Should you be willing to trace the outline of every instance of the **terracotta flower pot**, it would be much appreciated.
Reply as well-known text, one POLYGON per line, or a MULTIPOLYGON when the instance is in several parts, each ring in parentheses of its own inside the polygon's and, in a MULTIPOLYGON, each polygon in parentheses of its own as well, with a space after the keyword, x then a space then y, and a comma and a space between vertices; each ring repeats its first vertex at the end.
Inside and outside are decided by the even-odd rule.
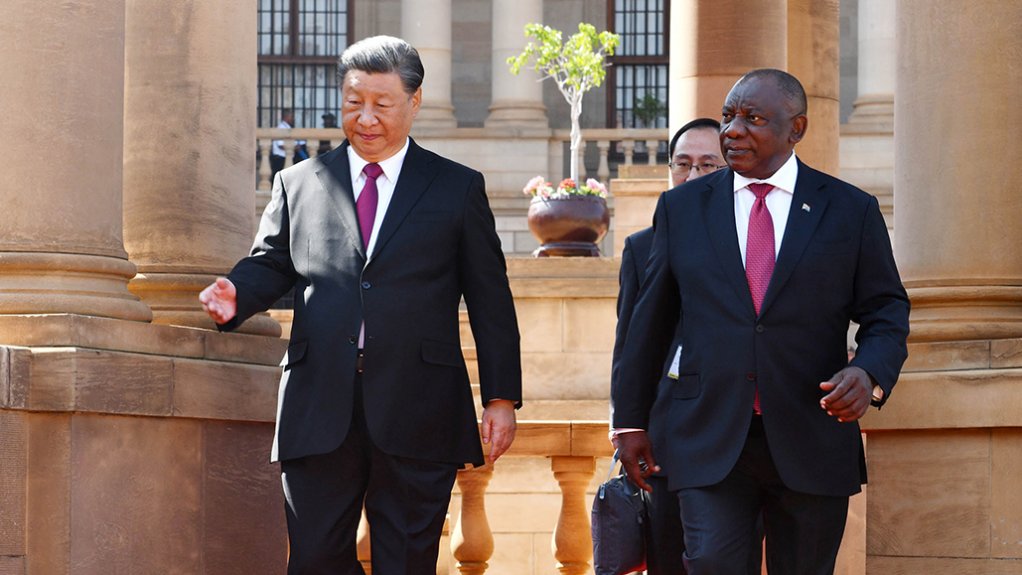
POLYGON ((581 195, 573 195, 563 198, 544 198, 537 196, 532 199, 527 217, 530 230, 541 244, 532 254, 537 257, 560 256, 583 256, 598 257, 600 253, 597 243, 603 238, 609 227, 610 215, 605 199, 599 196, 581 195))

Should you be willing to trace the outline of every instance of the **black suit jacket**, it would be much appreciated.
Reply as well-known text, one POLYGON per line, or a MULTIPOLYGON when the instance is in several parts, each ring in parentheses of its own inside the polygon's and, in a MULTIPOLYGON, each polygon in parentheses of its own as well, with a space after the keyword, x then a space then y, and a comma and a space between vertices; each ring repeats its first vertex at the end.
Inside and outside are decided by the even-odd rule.
POLYGON ((620 376, 612 387, 615 427, 649 428, 651 409, 666 415, 654 418, 668 438, 666 453, 656 453, 667 472, 672 489, 712 485, 722 480, 732 469, 745 443, 757 384, 760 392, 764 426, 778 472, 789 489, 819 495, 846 496, 857 492, 866 476, 859 424, 840 423, 820 409, 820 384, 848 364, 846 340, 849 321, 859 322, 857 354, 852 362, 869 373, 889 397, 907 353, 909 302, 895 266, 889 236, 876 199, 846 183, 800 164, 796 186, 777 262, 758 318, 753 308, 737 239, 734 211, 733 172, 728 168, 663 193, 656 208, 654 245, 620 362, 620 376), (678 380, 665 375, 671 359, 664 351, 683 344, 678 380))
MULTIPOLYGON (((629 329, 639 291, 645 277, 647 265, 654 235, 654 229, 650 227, 639 231, 626 238, 623 249, 619 274, 619 291, 617 303, 617 322, 614 346, 612 356, 612 386, 621 376, 621 356, 629 329)), ((659 420, 664 415, 653 412, 650 417, 651 422, 648 430, 653 446, 654 455, 658 456, 666 451, 666 438, 659 420)), ((666 355, 669 351, 671 361, 676 350, 665 350, 661 352, 666 355)), ((654 401, 654 405, 665 406, 664 402, 657 405, 654 401)))
POLYGON ((266 309, 291 287, 295 287, 294 320, 278 396, 277 426, 272 459, 283 460, 333 451, 345 439, 351 419, 359 329, 365 323, 363 390, 365 417, 374 444, 391 455, 455 463, 483 464, 476 413, 459 336, 459 305, 464 296, 476 345, 483 403, 498 397, 521 403, 521 380, 519 334, 505 264, 480 173, 427 151, 411 140, 391 202, 379 230, 372 258, 367 262, 357 221, 347 151, 349 144, 280 172, 274 183, 272 198, 264 213, 250 256, 240 261, 228 276, 238 289, 238 314, 224 329, 231 329, 253 314, 266 309))

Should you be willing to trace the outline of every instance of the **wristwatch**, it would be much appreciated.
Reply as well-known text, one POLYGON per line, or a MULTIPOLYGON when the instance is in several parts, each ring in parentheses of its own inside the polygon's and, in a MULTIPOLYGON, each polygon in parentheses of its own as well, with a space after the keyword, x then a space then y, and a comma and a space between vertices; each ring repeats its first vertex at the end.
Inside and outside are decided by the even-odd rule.
POLYGON ((873 388, 871 398, 871 405, 879 407, 884 397, 884 392, 880 385, 874 385, 873 388))

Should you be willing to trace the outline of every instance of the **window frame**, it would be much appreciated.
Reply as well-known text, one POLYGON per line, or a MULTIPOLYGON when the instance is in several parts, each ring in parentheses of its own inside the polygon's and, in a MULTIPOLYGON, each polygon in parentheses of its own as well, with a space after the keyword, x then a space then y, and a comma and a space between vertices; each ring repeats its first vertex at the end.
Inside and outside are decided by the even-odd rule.
MULTIPOLYGON (((606 125, 610 128, 630 129, 623 125, 619 126, 617 122, 617 91, 618 87, 617 74, 613 67, 620 65, 664 65, 668 67, 668 78, 665 86, 668 92, 669 99, 670 87, 669 67, 670 59, 670 27, 671 0, 663 0, 664 5, 663 10, 662 32, 663 38, 663 54, 654 56, 621 55, 620 51, 624 46, 624 41, 616 54, 607 58, 607 62, 613 65, 608 70, 606 85, 607 93, 606 125)), ((618 33, 616 28, 617 18, 616 0, 606 0, 608 29, 613 32, 618 33)), ((663 105, 669 106, 666 100, 663 105)))
MULTIPOLYGON (((295 99, 295 94, 301 86, 291 82, 291 102, 271 102, 264 104, 263 91, 265 86, 269 86, 271 90, 284 90, 284 84, 276 84, 271 80, 264 85, 262 81, 264 70, 272 74, 272 66, 289 67, 293 79, 299 66, 312 71, 316 66, 336 67, 338 55, 304 55, 298 53, 301 36, 300 29, 300 19, 307 13, 302 10, 302 4, 309 0, 287 0, 286 5, 288 17, 287 33, 288 45, 287 54, 271 54, 265 55, 260 53, 260 43, 264 31, 259 20, 262 14, 260 3, 256 5, 257 31, 257 106, 256 113, 258 127, 275 128, 280 121, 281 112, 287 108, 295 113, 296 124, 300 124, 297 118, 305 118, 311 112, 316 119, 315 125, 295 127, 320 127, 317 115, 318 108, 310 108, 299 106, 295 99), (269 110, 268 124, 263 125, 263 114, 269 110)), ((345 5, 344 26, 345 45, 338 48, 342 50, 352 42, 355 22, 354 17, 354 0, 343 0, 345 5)), ((328 110, 339 115, 339 110, 328 110)), ((271 0, 271 11, 275 12, 273 4, 271 0)), ((276 29, 267 33, 279 33, 276 29)), ((331 85, 336 86, 336 78, 331 85)), ((342 0, 329 0, 338 3, 342 0)), ((339 94, 337 98, 339 108, 339 94)))

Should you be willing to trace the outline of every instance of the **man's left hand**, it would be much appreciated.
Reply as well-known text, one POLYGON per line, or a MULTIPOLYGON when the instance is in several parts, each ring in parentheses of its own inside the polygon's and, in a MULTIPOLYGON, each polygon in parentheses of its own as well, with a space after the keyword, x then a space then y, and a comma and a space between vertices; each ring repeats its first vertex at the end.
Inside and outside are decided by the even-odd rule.
POLYGON ((509 400, 495 399, 487 403, 482 416, 481 435, 483 443, 491 445, 487 459, 489 464, 493 464, 500 456, 504 454, 513 442, 516 430, 516 417, 513 402, 509 400))
POLYGON ((820 389, 829 393, 820 400, 821 407, 830 415, 837 418, 839 422, 856 421, 864 415, 870 405, 873 386, 870 376, 861 368, 853 366, 848 366, 835 374, 830 380, 820 383, 820 389))

